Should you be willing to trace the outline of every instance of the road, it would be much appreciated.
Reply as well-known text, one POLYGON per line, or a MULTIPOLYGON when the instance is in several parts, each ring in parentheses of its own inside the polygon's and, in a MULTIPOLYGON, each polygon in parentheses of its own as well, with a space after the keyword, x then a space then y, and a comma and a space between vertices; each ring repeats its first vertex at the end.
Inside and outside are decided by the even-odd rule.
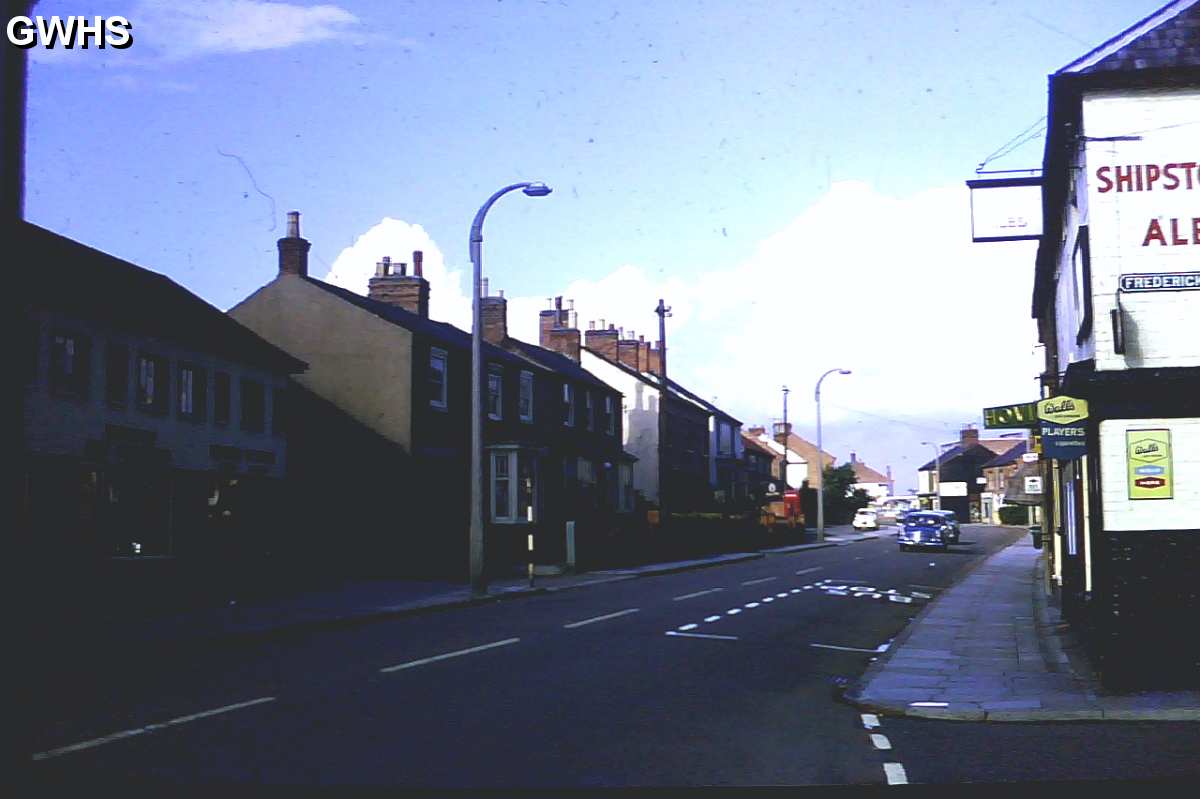
POLYGON ((985 557, 1023 534, 1002 528, 964 526, 963 542, 948 552, 900 552, 890 537, 709 568, 328 630, 302 632, 199 654, 166 652, 134 664, 117 652, 90 652, 46 677, 55 688, 39 695, 33 774, 40 779, 135 780, 184 784, 235 781, 334 785, 373 784, 438 788, 717 785, 881 785, 898 782, 998 782, 1065 779, 1141 779, 1151 775, 1200 777, 1200 725, 972 724, 884 718, 878 726, 838 698, 838 684, 855 678, 923 606, 985 557))

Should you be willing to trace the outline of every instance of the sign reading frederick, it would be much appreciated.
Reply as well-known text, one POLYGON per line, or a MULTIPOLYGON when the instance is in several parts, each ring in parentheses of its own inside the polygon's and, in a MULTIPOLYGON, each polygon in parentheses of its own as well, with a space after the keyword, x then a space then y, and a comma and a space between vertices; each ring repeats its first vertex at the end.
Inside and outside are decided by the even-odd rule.
POLYGON ((1082 422, 1088 418, 1088 406, 1086 400, 1065 396, 1058 396, 1038 401, 1037 406, 1037 415, 1041 424, 1042 453, 1045 457, 1061 460, 1071 460, 1086 454, 1086 427, 1082 422))
POLYGON ((1130 500, 1173 499, 1172 459, 1170 433, 1168 429, 1148 429, 1144 430, 1130 430, 1126 432, 1128 482, 1130 500))

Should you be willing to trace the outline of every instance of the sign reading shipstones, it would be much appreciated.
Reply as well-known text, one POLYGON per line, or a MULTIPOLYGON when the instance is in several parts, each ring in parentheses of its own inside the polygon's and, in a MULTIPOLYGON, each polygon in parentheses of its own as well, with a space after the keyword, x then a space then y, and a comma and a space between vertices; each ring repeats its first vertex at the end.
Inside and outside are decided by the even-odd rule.
POLYGON ((1173 499, 1172 455, 1169 429, 1154 429, 1126 430, 1129 499, 1134 500, 1159 499, 1173 499))

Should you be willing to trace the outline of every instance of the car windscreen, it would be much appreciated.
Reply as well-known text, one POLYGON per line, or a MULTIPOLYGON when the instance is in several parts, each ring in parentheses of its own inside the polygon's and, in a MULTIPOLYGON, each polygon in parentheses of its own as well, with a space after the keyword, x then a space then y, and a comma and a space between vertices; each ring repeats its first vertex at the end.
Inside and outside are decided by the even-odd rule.
POLYGON ((906 523, 911 525, 928 526, 939 526, 944 523, 944 519, 940 516, 920 514, 910 514, 906 519, 906 523))

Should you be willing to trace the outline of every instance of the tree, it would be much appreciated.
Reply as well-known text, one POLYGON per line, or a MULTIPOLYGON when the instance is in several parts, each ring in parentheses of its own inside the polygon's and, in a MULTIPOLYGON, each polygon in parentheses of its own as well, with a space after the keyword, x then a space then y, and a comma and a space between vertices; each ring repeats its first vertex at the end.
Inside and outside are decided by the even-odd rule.
POLYGON ((870 499, 869 495, 863 489, 852 489, 853 484, 857 481, 852 465, 848 463, 840 466, 824 468, 822 487, 824 509, 827 523, 840 524, 849 522, 857 509, 868 506, 870 499))

